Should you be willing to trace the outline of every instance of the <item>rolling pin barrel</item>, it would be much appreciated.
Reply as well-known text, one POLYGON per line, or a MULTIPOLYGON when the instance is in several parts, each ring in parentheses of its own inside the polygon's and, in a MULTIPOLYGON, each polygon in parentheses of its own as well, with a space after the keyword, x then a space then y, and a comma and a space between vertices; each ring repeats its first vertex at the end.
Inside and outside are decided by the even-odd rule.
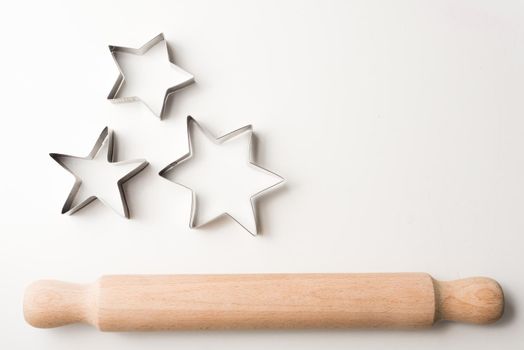
POLYGON ((446 282, 435 281, 430 275, 422 273, 400 273, 396 274, 282 274, 238 275, 165 275, 105 276, 92 284, 84 285, 48 280, 37 281, 27 288, 24 303, 24 314, 27 322, 36 327, 45 328, 55 327, 78 322, 88 323, 104 331, 270 328, 413 327, 430 326, 438 320, 449 320, 482 324, 496 321, 502 316, 504 305, 503 293, 497 282, 488 278, 478 277, 446 282))

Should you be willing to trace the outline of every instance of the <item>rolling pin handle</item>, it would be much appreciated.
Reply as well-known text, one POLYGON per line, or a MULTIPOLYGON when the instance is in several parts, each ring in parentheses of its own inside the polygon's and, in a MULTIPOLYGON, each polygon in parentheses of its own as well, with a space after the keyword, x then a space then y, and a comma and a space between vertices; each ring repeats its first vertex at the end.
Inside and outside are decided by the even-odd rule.
POLYGON ((502 317, 504 310, 504 297, 502 289, 498 283, 492 279, 484 277, 474 277, 451 281, 440 281, 434 280, 434 284, 436 300, 436 321, 441 320, 445 320, 470 323, 483 324, 493 323, 502 317))
POLYGON ((77 284, 51 280, 39 280, 28 286, 24 297, 24 316, 27 322, 35 327, 42 328, 52 328, 74 323, 82 322, 86 322, 96 326, 96 307, 97 283, 90 285, 77 284))

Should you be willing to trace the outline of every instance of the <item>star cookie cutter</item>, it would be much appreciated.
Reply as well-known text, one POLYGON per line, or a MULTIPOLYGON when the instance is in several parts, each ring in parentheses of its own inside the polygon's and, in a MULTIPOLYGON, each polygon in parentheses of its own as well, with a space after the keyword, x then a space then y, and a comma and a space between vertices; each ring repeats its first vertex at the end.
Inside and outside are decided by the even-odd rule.
POLYGON ((75 182, 62 208, 61 214, 72 214, 83 208, 98 198, 104 205, 108 206, 120 215, 123 215, 115 209, 101 198, 93 194, 78 204, 73 205, 74 200, 80 189, 82 182, 81 178, 74 173, 64 161, 65 158, 70 158, 88 160, 94 160, 106 142, 108 143, 107 152, 107 162, 115 164, 128 164, 137 163, 138 165, 131 171, 117 181, 117 184, 123 208, 124 217, 129 219, 129 208, 123 188, 123 184, 143 170, 148 165, 147 161, 143 159, 115 162, 113 158, 114 144, 113 132, 105 127, 98 138, 90 153, 85 157, 78 157, 64 154, 50 153, 50 156, 65 169, 75 177, 75 182))
POLYGON ((159 43, 164 42, 168 57, 168 60, 171 65, 180 69, 182 69, 175 65, 170 48, 162 32, 138 49, 112 45, 109 45, 109 49, 116 65, 119 71, 119 75, 110 92, 107 97, 107 99, 114 103, 135 102, 141 102, 154 114, 161 119, 162 119, 165 113, 165 109, 168 99, 174 92, 183 88, 193 83, 195 78, 191 75, 185 80, 167 89, 165 93, 161 110, 159 114, 158 114, 144 101, 137 96, 119 97, 119 93, 126 80, 124 73, 116 57, 118 53, 128 53, 138 55, 143 55, 153 47, 159 43))
POLYGON ((191 210, 189 224, 189 228, 199 228, 208 224, 224 216, 228 217, 232 219, 253 236, 256 236, 260 230, 259 221, 257 215, 256 204, 257 198, 283 184, 286 180, 279 175, 267 169, 256 164, 254 160, 254 149, 253 144, 254 134, 252 125, 247 125, 219 137, 216 137, 203 127, 192 117, 188 115, 187 120, 187 129, 188 145, 189 151, 184 155, 168 165, 159 172, 160 176, 166 179, 190 190, 192 195, 191 210), (237 136, 244 133, 249 133, 248 161, 248 165, 259 171, 272 175, 279 179, 276 183, 257 192, 249 197, 256 229, 252 231, 233 216, 226 211, 208 220, 197 225, 196 223, 197 203, 196 194, 194 190, 183 184, 167 178, 167 174, 171 171, 178 165, 192 158, 193 154, 193 150, 191 136, 191 131, 193 127, 200 129, 208 139, 212 141, 215 145, 220 145, 237 136))

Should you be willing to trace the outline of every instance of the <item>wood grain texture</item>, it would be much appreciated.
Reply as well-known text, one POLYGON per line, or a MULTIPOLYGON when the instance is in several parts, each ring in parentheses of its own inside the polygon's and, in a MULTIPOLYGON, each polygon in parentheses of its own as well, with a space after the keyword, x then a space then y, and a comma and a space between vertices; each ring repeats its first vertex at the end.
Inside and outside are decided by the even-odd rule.
POLYGON ((314 328, 371 327, 398 327, 407 328, 431 326, 436 320, 443 319, 477 323, 487 323, 495 321, 502 316, 504 302, 501 288, 494 280, 480 277, 449 282, 438 282, 425 273, 396 273, 392 274, 271 274, 249 275, 152 275, 105 276, 89 286, 55 281, 38 281, 27 288, 24 303, 24 312, 26 320, 35 327, 49 328, 77 322, 89 323, 104 331, 128 331, 201 329, 314 328))

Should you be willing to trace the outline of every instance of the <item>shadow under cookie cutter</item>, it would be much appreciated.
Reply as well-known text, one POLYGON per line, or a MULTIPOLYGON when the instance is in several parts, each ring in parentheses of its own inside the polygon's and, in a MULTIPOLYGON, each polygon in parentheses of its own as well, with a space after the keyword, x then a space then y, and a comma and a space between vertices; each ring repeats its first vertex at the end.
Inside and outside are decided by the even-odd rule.
POLYGON ((120 91, 126 80, 125 76, 116 56, 117 53, 128 53, 138 55, 143 55, 153 47, 159 43, 164 42, 168 57, 168 60, 171 65, 181 69, 181 68, 175 65, 171 51, 163 33, 160 33, 155 37, 138 49, 112 45, 109 45, 109 49, 116 65, 119 71, 119 75, 110 92, 107 99, 114 103, 133 102, 141 102, 154 114, 161 119, 162 119, 165 113, 165 109, 168 98, 176 91, 185 87, 193 83, 195 78, 190 74, 189 78, 167 89, 165 93, 161 110, 159 114, 158 114, 144 101, 137 96, 121 97, 118 96, 120 91))
POLYGON ((101 198, 93 194, 78 204, 73 205, 74 200, 80 189, 82 182, 81 178, 74 173, 64 162, 64 158, 71 158, 89 160, 94 160, 97 155, 100 151, 107 139, 107 162, 117 164, 128 164, 137 163, 137 166, 131 171, 117 181, 117 184, 123 208, 124 218, 130 218, 128 205, 123 187, 123 184, 143 170, 148 164, 147 160, 141 159, 115 162, 113 158, 114 144, 113 132, 105 127, 98 138, 90 153, 85 157, 78 157, 64 154, 50 153, 50 156, 65 169, 75 177, 75 182, 62 208, 61 214, 72 214, 83 208, 96 199, 99 199, 102 203, 111 208, 120 215, 123 215, 115 209, 101 198))
POLYGON ((185 155, 171 163, 159 172, 160 176, 166 179, 190 190, 192 195, 192 199, 189 226, 191 228, 199 228, 224 216, 228 217, 232 219, 253 236, 257 235, 260 229, 256 206, 256 199, 263 194, 271 190, 284 183, 285 179, 279 175, 267 169, 256 164, 254 160, 253 133, 253 129, 252 125, 247 125, 217 138, 204 128, 192 117, 188 115, 187 120, 187 133, 189 150, 185 155), (248 162, 249 166, 257 170, 276 177, 279 179, 276 183, 261 190, 250 196, 249 198, 255 224, 255 230, 253 231, 248 228, 228 212, 224 212, 200 224, 196 224, 197 201, 195 191, 184 184, 172 180, 167 177, 167 173, 174 169, 178 165, 192 158, 193 154, 193 149, 191 137, 191 129, 196 126, 203 132, 205 136, 215 144, 220 145, 237 136, 244 133, 249 133, 248 162))

